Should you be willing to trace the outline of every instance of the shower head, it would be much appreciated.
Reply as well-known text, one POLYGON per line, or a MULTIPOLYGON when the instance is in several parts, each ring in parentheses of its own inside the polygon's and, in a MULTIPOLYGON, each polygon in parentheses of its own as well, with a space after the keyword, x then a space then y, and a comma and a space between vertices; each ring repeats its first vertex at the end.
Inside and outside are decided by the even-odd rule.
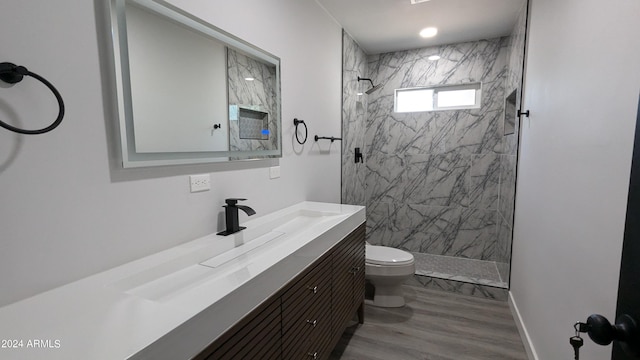
POLYGON ((372 88, 364 92, 368 95, 369 94, 370 94, 375 91, 379 89, 379 88, 383 85, 379 84, 372 87, 372 88))
POLYGON ((358 76, 358 81, 369 81, 371 84, 372 88, 364 92, 368 95, 377 90, 381 87, 381 84, 375 85, 374 85, 373 81, 369 78, 362 78, 358 76))

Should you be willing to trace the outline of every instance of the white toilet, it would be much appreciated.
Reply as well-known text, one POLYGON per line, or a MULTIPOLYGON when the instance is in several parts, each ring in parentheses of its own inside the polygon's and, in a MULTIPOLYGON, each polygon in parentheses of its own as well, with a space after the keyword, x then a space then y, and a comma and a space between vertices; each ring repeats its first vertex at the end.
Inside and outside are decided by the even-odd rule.
POLYGON ((373 305, 381 307, 400 307, 404 306, 405 302, 401 285, 415 273, 415 264, 413 254, 402 250, 389 247, 369 245, 367 242, 366 249, 365 277, 373 285, 375 289, 373 305))

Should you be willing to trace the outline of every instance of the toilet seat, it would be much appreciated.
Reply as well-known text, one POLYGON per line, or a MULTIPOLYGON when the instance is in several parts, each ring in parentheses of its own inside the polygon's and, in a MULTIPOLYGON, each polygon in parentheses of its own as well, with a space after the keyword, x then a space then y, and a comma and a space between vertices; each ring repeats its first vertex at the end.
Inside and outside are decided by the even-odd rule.
POLYGON ((366 245, 366 263, 372 265, 395 266, 404 266, 414 263, 414 258, 411 253, 398 249, 382 246, 366 245))

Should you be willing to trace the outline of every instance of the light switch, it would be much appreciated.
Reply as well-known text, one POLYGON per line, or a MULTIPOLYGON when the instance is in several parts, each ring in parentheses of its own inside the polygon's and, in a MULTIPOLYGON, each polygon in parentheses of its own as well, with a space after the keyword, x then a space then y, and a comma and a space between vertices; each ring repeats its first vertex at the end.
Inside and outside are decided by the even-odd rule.
POLYGON ((280 178, 280 172, 281 174, 280 166, 273 166, 275 167, 270 167, 269 171, 270 173, 270 179, 273 179, 280 178))

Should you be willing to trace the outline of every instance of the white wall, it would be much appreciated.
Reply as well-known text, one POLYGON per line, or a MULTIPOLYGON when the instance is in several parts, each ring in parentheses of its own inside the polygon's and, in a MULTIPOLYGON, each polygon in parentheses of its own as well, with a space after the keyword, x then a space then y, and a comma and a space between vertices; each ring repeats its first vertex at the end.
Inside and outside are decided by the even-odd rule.
MULTIPOLYGON (((109 106, 104 106, 101 74, 102 68, 96 23, 102 14, 96 15, 93 2, 82 0, 30 0, 7 2, 0 13, 0 31, 2 38, 0 61, 11 61, 43 75, 58 87, 66 102, 67 114, 61 126, 50 134, 29 137, 15 135, 0 128, 0 275, 0 306, 215 231, 223 226, 219 217, 224 198, 242 196, 261 215, 304 200, 340 202, 340 145, 334 143, 329 153, 322 142, 322 152, 312 139, 303 147, 293 143, 292 118, 298 117, 308 121, 311 137, 315 134, 340 135, 341 89, 341 30, 314 1, 286 0, 207 1, 173 0, 174 4, 280 57, 282 61, 283 158, 279 161, 283 177, 269 181, 267 161, 238 165, 205 165, 142 170, 118 170, 109 166, 114 157, 108 144, 107 129, 114 120, 109 106), (212 172, 212 192, 189 194, 188 174, 212 172)), ((12 89, 0 88, 0 119, 29 128, 40 127, 55 117, 56 105, 45 90, 33 80, 28 79, 12 89)))
MULTIPOLYGON (((640 85, 640 45, 638 41, 640 5, 639 1, 617 0, 604 3, 598 0, 532 0, 524 108, 531 110, 531 117, 523 120, 515 216, 511 292, 539 359, 572 359, 573 353, 568 340, 573 334, 573 324, 593 313, 600 313, 614 320, 633 141, 640 85)), ((611 347, 597 346, 588 337, 581 352, 581 360, 609 359, 611 347)))

